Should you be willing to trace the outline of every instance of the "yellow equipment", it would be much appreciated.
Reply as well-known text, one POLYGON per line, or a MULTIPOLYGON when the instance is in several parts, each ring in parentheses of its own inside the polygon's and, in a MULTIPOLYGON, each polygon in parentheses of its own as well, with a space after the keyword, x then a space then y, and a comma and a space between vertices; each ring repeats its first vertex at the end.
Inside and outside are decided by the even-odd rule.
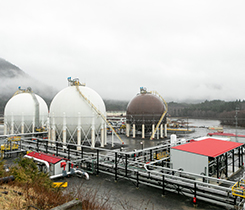
POLYGON ((39 127, 34 130, 37 132, 46 132, 47 131, 45 127, 39 127))
POLYGON ((232 193, 234 196, 238 196, 244 198, 245 198, 245 180, 243 179, 241 179, 241 180, 235 183, 236 184, 232 186, 232 193))
POLYGON ((13 137, 8 137, 6 143, 2 144, 1 147, 1 157, 5 156, 4 155, 4 151, 7 151, 18 150, 19 145, 18 144, 17 142, 20 141, 21 137, 19 136, 11 136, 13 137))
POLYGON ((126 125, 124 124, 122 124, 120 128, 120 130, 125 129, 126 129, 126 125))
POLYGON ((53 183, 52 187, 57 188, 57 187, 61 187, 65 188, 69 185, 68 184, 67 182, 53 182, 53 183))
POLYGON ((169 157, 169 152, 167 151, 161 151, 163 152, 153 153, 153 158, 159 160, 164 158, 169 157))

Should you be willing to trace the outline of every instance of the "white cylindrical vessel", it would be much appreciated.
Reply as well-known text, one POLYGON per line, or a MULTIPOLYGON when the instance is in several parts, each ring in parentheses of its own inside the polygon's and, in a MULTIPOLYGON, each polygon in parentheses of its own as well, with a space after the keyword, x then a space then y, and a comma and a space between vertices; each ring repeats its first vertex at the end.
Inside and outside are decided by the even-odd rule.
POLYGON ((171 146, 175 146, 176 144, 177 138, 176 134, 171 134, 170 138, 171 146))

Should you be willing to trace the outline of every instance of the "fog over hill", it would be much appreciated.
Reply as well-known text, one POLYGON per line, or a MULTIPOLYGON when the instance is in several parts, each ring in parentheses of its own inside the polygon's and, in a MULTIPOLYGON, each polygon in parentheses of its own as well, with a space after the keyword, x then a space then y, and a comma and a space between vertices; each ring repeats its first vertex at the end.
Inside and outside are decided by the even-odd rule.
POLYGON ((52 99, 54 96, 58 91, 53 88, 52 86, 48 86, 37 80, 31 77, 18 67, 11 63, 1 58, 0 59, 0 90, 1 88, 0 95, 0 113, 2 113, 5 105, 7 101, 11 98, 13 94, 17 91, 18 87, 22 87, 20 88, 25 89, 28 87, 31 87, 34 93, 35 93, 40 96, 49 104, 52 99))
MULTIPOLYGON (((20 88, 25 89, 28 87, 31 87, 34 93, 35 93, 43 98, 47 103, 49 106, 49 104, 55 95, 58 91, 52 87, 48 86, 26 74, 25 72, 15 65, 1 58, 0 59, 0 89, 1 87, 0 96, 0 114, 3 114, 5 105, 9 99, 13 96, 13 94, 17 91, 18 87, 22 87, 20 88)), ((111 111, 126 110, 126 108, 128 101, 108 100, 104 100, 107 110, 111 111)))

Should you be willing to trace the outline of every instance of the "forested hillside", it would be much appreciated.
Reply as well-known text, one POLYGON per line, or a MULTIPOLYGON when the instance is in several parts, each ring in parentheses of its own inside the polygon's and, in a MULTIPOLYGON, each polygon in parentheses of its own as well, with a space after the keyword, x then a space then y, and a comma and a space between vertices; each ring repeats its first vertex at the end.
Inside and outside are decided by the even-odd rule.
MULTIPOLYGON (((168 115, 172 117, 196 118, 209 119, 220 119, 222 124, 234 125, 235 121, 235 116, 237 116, 237 121, 239 126, 245 126, 245 101, 237 100, 228 102, 221 100, 206 101, 199 103, 194 104, 184 103, 168 102, 168 115)), ((4 108, 7 102, 12 96, 19 86, 26 88, 28 87, 32 87, 33 91, 44 99, 49 106, 52 99, 57 92, 58 91, 49 86, 43 84, 36 80, 32 78, 19 68, 4 59, 0 58, 0 89, 1 87, 0 96, 0 115, 3 115, 4 108)), ((106 107, 106 111, 126 111, 129 101, 123 101, 106 99, 104 100, 106 107)))
POLYGON ((53 97, 57 92, 58 91, 54 88, 50 86, 46 85, 39 81, 31 77, 18 67, 7 61, 1 58, 0 59, 0 90, 1 88, 0 95, 0 115, 3 115, 4 109, 5 106, 7 102, 13 95, 17 90, 19 86, 24 89, 28 87, 32 88, 33 92, 42 97, 47 103, 49 105, 53 97))
POLYGON ((234 125, 235 123, 235 116, 237 116, 238 126, 244 126, 245 128, 245 101, 237 100, 228 102, 220 100, 206 101, 208 100, 204 101, 204 102, 196 104, 186 104, 172 102, 168 103, 169 107, 169 115, 172 117, 185 117, 192 118, 213 119, 219 119, 223 125, 234 125))
POLYGON ((128 103, 130 102, 128 101, 112 100, 105 99, 104 101, 106 106, 106 110, 109 111, 126 111, 128 103))

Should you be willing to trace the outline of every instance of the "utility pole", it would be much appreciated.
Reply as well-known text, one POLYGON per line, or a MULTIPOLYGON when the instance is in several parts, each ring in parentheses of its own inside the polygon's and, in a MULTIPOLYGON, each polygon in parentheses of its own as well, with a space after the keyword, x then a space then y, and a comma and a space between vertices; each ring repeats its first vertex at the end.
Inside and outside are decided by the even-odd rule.
POLYGON ((237 129, 238 123, 237 116, 239 109, 240 108, 236 107, 236 113, 235 118, 236 132, 236 142, 238 142, 237 137, 237 129))
POLYGON ((188 134, 189 125, 188 120, 188 116, 187 118, 187 132, 188 134))

